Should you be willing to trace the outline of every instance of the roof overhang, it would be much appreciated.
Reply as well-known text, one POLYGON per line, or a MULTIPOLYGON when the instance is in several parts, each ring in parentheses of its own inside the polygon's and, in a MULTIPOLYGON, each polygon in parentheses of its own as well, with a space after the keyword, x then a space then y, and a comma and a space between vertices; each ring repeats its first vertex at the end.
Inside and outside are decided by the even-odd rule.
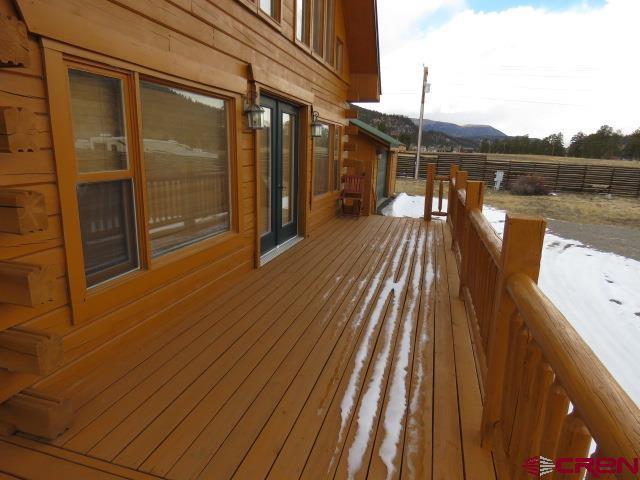
POLYGON ((369 138, 393 151, 398 151, 403 145, 403 144, 391 136, 364 122, 358 119, 350 119, 350 125, 357 128, 358 134, 362 133, 369 138))
POLYGON ((347 0, 343 4, 347 36, 350 73, 350 84, 348 94, 348 102, 379 102, 381 90, 380 71, 380 59, 377 14, 377 0, 347 0))

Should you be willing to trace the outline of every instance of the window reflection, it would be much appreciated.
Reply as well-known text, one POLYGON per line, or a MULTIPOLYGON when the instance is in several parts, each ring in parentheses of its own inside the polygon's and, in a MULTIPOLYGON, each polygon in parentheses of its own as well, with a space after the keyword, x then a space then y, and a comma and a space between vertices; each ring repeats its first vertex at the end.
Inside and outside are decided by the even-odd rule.
POLYGON ((230 229, 228 136, 226 104, 224 100, 142 80, 141 87, 145 169, 147 184, 147 206, 149 214, 149 231, 153 256, 157 256, 230 229))

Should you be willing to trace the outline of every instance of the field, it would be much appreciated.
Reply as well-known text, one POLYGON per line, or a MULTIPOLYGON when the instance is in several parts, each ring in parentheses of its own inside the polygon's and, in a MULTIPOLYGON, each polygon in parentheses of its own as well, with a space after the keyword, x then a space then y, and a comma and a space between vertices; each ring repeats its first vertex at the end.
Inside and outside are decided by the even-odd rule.
POLYGON ((604 165, 616 167, 629 167, 640 168, 640 161, 634 160, 611 160, 595 159, 575 157, 548 156, 540 155, 511 154, 487 154, 487 159, 492 160, 532 162, 541 162, 567 164, 589 164, 604 165))
MULTIPOLYGON (((506 191, 496 191, 486 188, 485 193, 485 204, 515 213, 534 215, 541 215, 548 218, 583 224, 626 226, 640 228, 640 199, 636 198, 615 197, 609 198, 603 195, 571 193, 559 193, 555 195, 543 196, 523 196, 513 195, 506 191)), ((397 178, 396 183, 396 193, 404 192, 414 195, 424 195, 425 189, 425 181, 397 178)))

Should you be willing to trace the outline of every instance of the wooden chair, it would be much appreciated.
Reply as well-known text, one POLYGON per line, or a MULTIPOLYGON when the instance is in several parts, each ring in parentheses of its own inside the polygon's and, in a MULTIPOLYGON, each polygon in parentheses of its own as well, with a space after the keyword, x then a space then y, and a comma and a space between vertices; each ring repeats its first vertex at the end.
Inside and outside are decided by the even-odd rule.
POLYGON ((344 175, 342 179, 344 184, 339 200, 342 202, 342 215, 350 215, 359 216, 361 212, 363 202, 365 178, 364 175, 344 175), (350 211, 347 211, 346 206, 346 200, 351 200, 351 206, 350 211))

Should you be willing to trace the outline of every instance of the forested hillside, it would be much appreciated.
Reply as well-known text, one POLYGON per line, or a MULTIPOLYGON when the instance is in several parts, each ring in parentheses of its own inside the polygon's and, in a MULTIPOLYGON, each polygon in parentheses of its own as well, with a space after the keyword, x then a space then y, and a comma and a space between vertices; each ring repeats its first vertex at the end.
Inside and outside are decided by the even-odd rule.
POLYGON ((508 137, 503 139, 483 139, 480 145, 480 151, 484 153, 498 153, 531 154, 588 158, 607 159, 640 159, 640 128, 629 135, 624 135, 619 131, 614 131, 612 127, 604 125, 596 133, 588 134, 580 132, 572 137, 568 147, 565 147, 562 133, 553 134, 542 139, 532 138, 525 136, 508 137))
MULTIPOLYGON (((401 142, 409 149, 413 148, 417 145, 418 131, 418 127, 412 119, 406 116, 394 114, 387 114, 353 105, 358 112, 359 119, 398 139, 401 142)), ((423 146, 441 149, 452 149, 458 147, 473 148, 477 148, 479 144, 479 139, 459 138, 437 131, 428 131, 423 133, 422 142, 423 146)))

